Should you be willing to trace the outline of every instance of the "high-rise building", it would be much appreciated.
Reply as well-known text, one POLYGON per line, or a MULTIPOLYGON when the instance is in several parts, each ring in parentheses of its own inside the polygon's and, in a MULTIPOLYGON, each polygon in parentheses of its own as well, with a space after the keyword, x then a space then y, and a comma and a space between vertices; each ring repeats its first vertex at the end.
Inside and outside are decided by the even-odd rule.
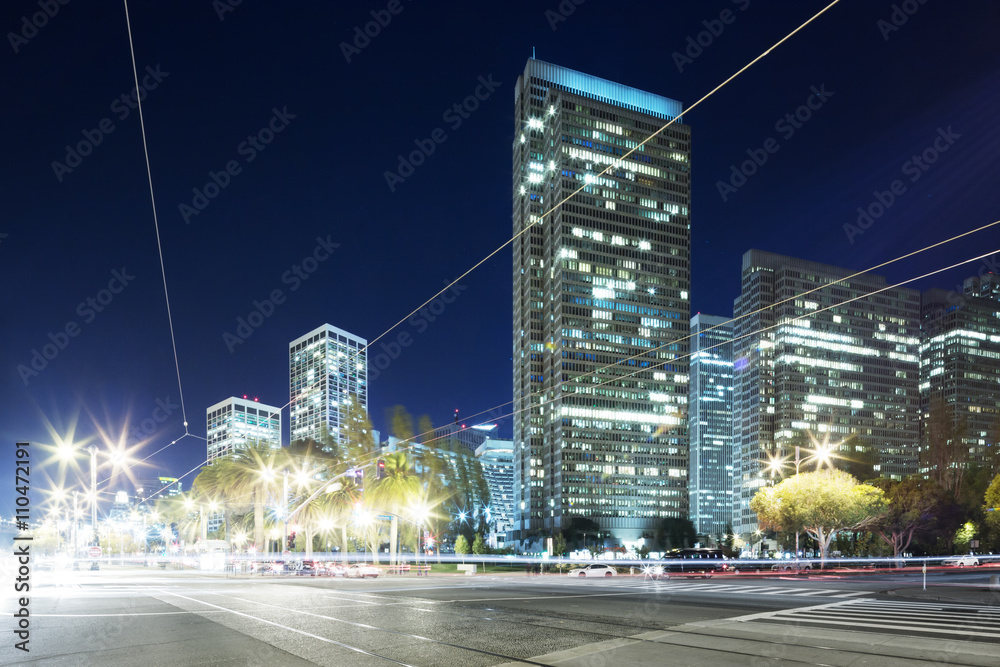
POLYGON ((821 447, 832 451, 836 467, 860 474, 898 478, 915 472, 919 432, 919 337, 920 293, 913 289, 888 288, 884 277, 779 255, 752 249, 743 255, 741 295, 734 302, 734 531, 749 534, 758 529, 756 517, 749 509, 749 501, 761 486, 796 472, 795 450, 800 447, 800 471, 814 470, 823 460, 812 453, 821 447))
POLYGON ((963 443, 971 463, 992 466, 1000 464, 997 441, 1000 436, 1000 276, 988 274, 981 278, 973 277, 964 281, 963 295, 935 288, 922 294, 922 329, 920 383, 922 410, 926 427, 932 399, 942 400, 951 421, 965 424, 963 443))
POLYGON ((513 483, 514 457, 513 441, 488 438, 474 452, 479 461, 490 492, 487 521, 491 529, 490 540, 491 546, 496 547, 505 542, 507 533, 513 527, 514 507, 513 483))
POLYGON ((326 324, 294 340, 289 345, 290 389, 290 437, 292 441, 309 438, 320 442, 325 435, 340 446, 346 443, 346 419, 349 406, 356 403, 367 412, 368 406, 367 381, 367 340, 326 324))
POLYGON ((727 318, 699 313, 691 319, 690 360, 690 382, 688 415, 690 446, 690 470, 688 479, 690 510, 689 516, 699 534, 712 535, 723 535, 732 521, 733 494, 732 419, 732 343, 733 323, 727 318))
POLYGON ((231 397, 212 406, 207 409, 207 447, 209 464, 221 457, 227 456, 246 443, 252 441, 265 443, 276 449, 281 447, 281 421, 280 408, 266 405, 254 399, 231 397))
POLYGON ((688 441, 684 414, 687 400, 690 267, 690 128, 680 123, 680 102, 531 58, 516 85, 513 142, 513 331, 515 539, 522 544, 565 526, 571 516, 584 516, 599 523, 604 537, 634 542, 660 519, 687 516, 688 441))

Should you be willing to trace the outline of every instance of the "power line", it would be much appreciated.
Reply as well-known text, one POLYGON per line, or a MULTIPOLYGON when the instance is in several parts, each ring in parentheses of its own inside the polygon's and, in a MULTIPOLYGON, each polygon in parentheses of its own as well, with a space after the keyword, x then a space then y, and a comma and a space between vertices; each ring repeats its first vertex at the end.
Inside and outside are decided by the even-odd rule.
MULTIPOLYGON (((159 257, 171 340, 180 397, 180 401, 185 431, 187 433, 188 426, 176 344, 168 291, 159 225, 158 221, 149 155, 142 108, 142 95, 136 95, 147 175, 159 257)), ((131 59, 135 83, 137 91, 141 89, 138 77, 127 0, 124 0, 125 11, 131 59)))

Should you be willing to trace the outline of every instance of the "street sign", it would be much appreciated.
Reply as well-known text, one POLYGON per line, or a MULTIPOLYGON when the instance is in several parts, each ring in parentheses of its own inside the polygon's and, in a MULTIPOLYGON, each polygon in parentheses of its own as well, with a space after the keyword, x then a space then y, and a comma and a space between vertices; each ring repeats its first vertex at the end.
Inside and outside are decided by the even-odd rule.
POLYGON ((97 558, 101 557, 102 553, 102 548, 99 546, 93 546, 89 548, 88 553, 91 558, 97 558))
POLYGON ((383 520, 392 520, 393 517, 390 515, 381 514, 376 518, 383 520))
POLYGON ((286 550, 282 552, 282 556, 283 558, 287 558, 291 556, 291 552, 287 550, 286 550))

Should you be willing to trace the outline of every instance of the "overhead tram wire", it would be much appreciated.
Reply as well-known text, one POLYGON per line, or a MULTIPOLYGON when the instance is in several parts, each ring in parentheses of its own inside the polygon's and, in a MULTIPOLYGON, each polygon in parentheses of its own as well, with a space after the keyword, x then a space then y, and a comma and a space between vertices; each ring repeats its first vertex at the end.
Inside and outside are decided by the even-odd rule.
MULTIPOLYGON (((158 221, 148 147, 146 136, 141 96, 137 95, 138 112, 140 123, 141 133, 155 230, 166 304, 168 321, 179 391, 185 434, 188 435, 188 425, 175 336, 170 305, 160 231, 158 221)), ((136 90, 140 90, 128 6, 128 0, 123 0, 124 4, 131 59, 136 90)))
MULTIPOLYGON (((676 117, 681 117, 689 113, 722 88, 766 56, 779 46, 811 23, 841 1, 834 0, 829 4, 714 88, 659 129, 623 155, 618 161, 623 161, 633 153, 640 150, 645 144, 659 135, 676 121, 676 117)), ((389 328, 372 340, 356 354, 355 358, 430 303, 436 298, 451 288, 525 233, 533 225, 528 225, 485 257, 479 261, 389 328)), ((545 218, 556 211, 588 186, 584 185, 568 195, 547 212, 543 213, 537 224, 542 224, 545 218)), ((602 176, 615 166, 614 161, 595 176, 602 176)))
MULTIPOLYGON (((870 292, 860 296, 849 299, 821 308, 812 311, 807 315, 803 315, 732 338, 732 342, 753 336, 787 324, 811 317, 816 314, 875 295, 888 290, 897 288, 912 282, 923 279, 942 272, 1000 253, 1000 247, 988 252, 935 270, 870 292)), ((689 353, 629 373, 608 379, 592 386, 598 387, 630 377, 642 372, 650 371, 672 362, 690 357, 689 353)), ((547 405, 559 399, 553 398, 546 401, 499 416, 498 418, 513 416, 532 408, 547 405)), ((712 349, 729 343, 720 343, 703 349, 707 350, 712 349)), ((604 367, 609 368, 615 365, 604 367)))

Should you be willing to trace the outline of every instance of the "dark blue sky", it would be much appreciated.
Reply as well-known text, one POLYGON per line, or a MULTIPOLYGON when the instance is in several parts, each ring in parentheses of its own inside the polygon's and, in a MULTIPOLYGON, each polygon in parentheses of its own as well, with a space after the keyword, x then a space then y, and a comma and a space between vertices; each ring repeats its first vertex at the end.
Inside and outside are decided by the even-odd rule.
MULTIPOLYGON (((132 1, 130 7, 136 62, 150 89, 142 102, 185 409, 192 434, 205 436, 205 407, 244 392, 279 407, 288 401, 287 342, 325 322, 372 339, 510 238, 514 84, 534 46, 538 58, 692 104, 827 3, 733 1, 433 3, 429 2, 243 3, 219 16, 223 2, 132 1), (384 173, 439 128, 446 137, 414 172, 390 190, 384 173), (244 342, 228 346, 223 337, 277 289, 283 299, 244 342), (466 119, 444 114, 486 80, 488 96, 466 119), (374 13, 391 20, 359 48, 345 48, 374 13), (325 243, 318 261, 305 281, 293 269, 325 243), (213 181, 225 185, 203 202, 192 192, 213 181), (276 131, 255 146, 247 139, 269 126, 276 131), (204 209, 184 216, 180 204, 204 209)), ((862 269, 998 218, 1000 79, 999 6, 992 2, 844 0, 685 117, 693 132, 693 310, 729 316, 739 286, 740 256, 751 247, 862 269), (862 234, 844 231, 898 179, 894 201, 862 234), (733 191, 719 186, 751 155, 768 158, 733 191), (799 110, 805 122, 781 120, 799 110), (912 162, 926 151, 933 164, 912 162)), ((0 332, 0 439, 52 442, 45 423, 64 433, 76 419, 76 441, 145 424, 151 432, 139 455, 147 456, 185 433, 137 111, 120 99, 134 87, 122 2, 70 2, 43 18, 35 1, 9 0, 0 11, 4 149, 0 332), (24 372, 48 343, 51 357, 37 375, 24 372), (83 141, 85 156, 66 155, 83 141)), ((386 342, 405 332, 412 342, 370 384, 370 409, 376 428, 387 429, 386 409, 397 403, 444 424, 457 407, 466 416, 511 401, 511 259, 508 247, 464 279, 453 301, 391 332, 386 342)), ((905 279, 1000 247, 1000 235, 992 230, 882 270, 892 281, 905 279)), ((205 459, 205 440, 187 437, 152 457, 142 476, 185 473, 205 459)), ((950 287, 993 264, 976 263, 916 285, 950 287)), ((13 504, 13 458, 5 457, 0 509, 7 516, 13 504)), ((35 489, 61 479, 57 465, 32 468, 35 489)))

